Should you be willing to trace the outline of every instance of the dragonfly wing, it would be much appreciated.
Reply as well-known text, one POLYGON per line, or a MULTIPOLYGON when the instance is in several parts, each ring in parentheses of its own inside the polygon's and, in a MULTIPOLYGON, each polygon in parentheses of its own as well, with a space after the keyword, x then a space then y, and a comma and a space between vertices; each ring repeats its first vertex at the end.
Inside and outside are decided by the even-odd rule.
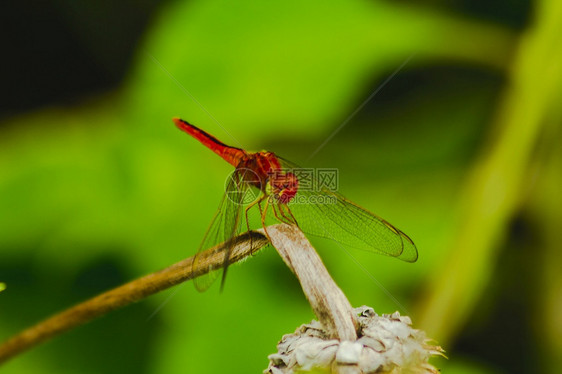
POLYGON ((234 243, 233 239, 241 232, 242 227, 241 222, 244 197, 248 190, 248 185, 243 180, 243 175, 237 168, 229 177, 225 192, 218 209, 205 235, 194 260, 194 268, 197 269, 201 265, 199 261, 201 252, 224 242, 224 263, 221 269, 210 271, 203 275, 194 279, 194 283, 197 290, 202 292, 208 289, 222 272, 223 278, 223 286, 230 255, 234 243))
POLYGON ((397 231, 399 231, 402 238, 403 244, 403 251, 399 258, 407 262, 416 262, 418 258, 418 253, 417 248, 411 238, 400 230, 397 231))
MULTIPOLYGON (((297 194, 288 205, 302 231, 308 234, 328 238, 347 246, 395 257, 408 262, 416 262, 418 255, 417 250, 413 242, 408 236, 385 220, 348 200, 340 194, 325 188, 318 188, 318 181, 313 180, 308 189, 300 185, 297 194)), ((299 168, 282 159, 284 167, 292 169, 299 168)))

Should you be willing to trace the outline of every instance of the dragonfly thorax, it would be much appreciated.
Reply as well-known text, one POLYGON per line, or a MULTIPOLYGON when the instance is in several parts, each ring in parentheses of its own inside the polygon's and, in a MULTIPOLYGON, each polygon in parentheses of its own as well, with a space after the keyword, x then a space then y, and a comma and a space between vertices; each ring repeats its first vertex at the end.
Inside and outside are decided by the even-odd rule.
POLYGON ((279 202, 285 204, 292 200, 298 191, 298 179, 294 173, 284 170, 278 158, 274 153, 266 151, 249 153, 241 166, 245 168, 250 169, 253 173, 253 180, 247 182, 260 189, 267 195, 271 196, 279 202))
POLYGON ((298 178, 294 173, 281 170, 277 170, 270 176, 269 183, 271 187, 271 194, 275 199, 281 203, 286 204, 290 202, 298 192, 298 178))

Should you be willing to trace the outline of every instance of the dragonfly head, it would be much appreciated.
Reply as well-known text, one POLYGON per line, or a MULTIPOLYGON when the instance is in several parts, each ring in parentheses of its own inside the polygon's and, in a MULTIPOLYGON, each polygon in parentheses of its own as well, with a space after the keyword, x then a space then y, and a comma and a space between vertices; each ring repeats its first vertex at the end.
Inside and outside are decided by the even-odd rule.
POLYGON ((270 190, 273 197, 281 203, 286 204, 290 202, 294 197, 297 193, 298 189, 298 178, 294 173, 290 172, 277 171, 271 176, 269 180, 270 190))

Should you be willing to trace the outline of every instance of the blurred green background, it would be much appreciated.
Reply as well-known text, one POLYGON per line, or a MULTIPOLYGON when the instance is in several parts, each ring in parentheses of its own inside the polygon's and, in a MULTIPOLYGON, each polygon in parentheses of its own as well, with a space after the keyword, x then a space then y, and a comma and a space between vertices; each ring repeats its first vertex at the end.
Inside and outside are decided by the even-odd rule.
MULTIPOLYGON (((432 361, 445 373, 562 373, 562 229, 562 146, 562 3, 557 1, 364 1, 330 2, 123 1, 118 3, 60 0, 38 4, 6 2, 2 5, 2 45, 6 46, 1 68, 0 129, 0 281, 7 285, 0 295, 0 340, 86 298, 194 254, 219 202, 230 166, 174 127, 171 118, 178 115, 215 135, 222 141, 252 150, 268 149, 304 166, 339 168, 341 193, 393 223, 416 241, 420 256, 415 264, 350 250, 369 275, 332 242, 312 239, 329 270, 354 306, 370 305, 379 313, 402 312, 443 346, 449 358, 432 361), (346 120, 346 124, 312 159, 308 157, 346 120), (377 89, 377 94, 349 118, 377 89)), ((267 355, 275 352, 278 339, 314 317, 295 279, 271 247, 245 263, 232 267, 222 295, 216 286, 200 295, 190 283, 167 291, 63 335, 16 358, 1 368, 3 373, 255 373, 267 368, 267 355)))

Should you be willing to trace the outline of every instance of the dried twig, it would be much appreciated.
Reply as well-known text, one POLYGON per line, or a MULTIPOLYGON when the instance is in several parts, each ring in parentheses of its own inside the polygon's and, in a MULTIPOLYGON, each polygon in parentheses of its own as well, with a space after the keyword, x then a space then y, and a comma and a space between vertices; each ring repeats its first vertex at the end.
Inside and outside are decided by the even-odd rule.
MULTIPOLYGON (((302 289, 322 327, 324 339, 341 342, 355 342, 357 339, 358 321, 351 305, 341 290, 332 279, 319 256, 299 228, 292 225, 281 224, 269 227, 266 230, 272 244, 285 262, 300 281, 302 289)), ((333 360, 333 372, 340 374, 360 374, 359 361, 348 362, 348 360, 333 360)), ((314 345, 310 351, 306 351, 305 356, 314 356, 314 352, 319 352, 318 345, 314 345)), ((319 340, 322 345, 323 340, 319 340)))
MULTIPOLYGON (((193 257, 185 259, 167 268, 135 280, 106 292, 70 308, 41 322, 14 336, 0 346, 0 364, 22 352, 73 328, 91 321, 112 311, 141 300, 151 295, 224 266, 224 245, 221 244, 202 253, 199 266, 194 271, 193 266, 193 257)), ((231 254, 230 264, 237 262, 252 254, 263 247, 268 243, 267 238, 260 232, 250 232, 239 236, 235 240, 236 244, 231 254)))
POLYGON ((297 277, 310 304, 319 320, 332 339, 355 341, 357 337, 356 331, 358 326, 353 309, 346 297, 330 276, 319 256, 301 231, 297 227, 292 225, 282 224, 268 227, 266 231, 270 238, 271 242, 285 262, 297 277))

